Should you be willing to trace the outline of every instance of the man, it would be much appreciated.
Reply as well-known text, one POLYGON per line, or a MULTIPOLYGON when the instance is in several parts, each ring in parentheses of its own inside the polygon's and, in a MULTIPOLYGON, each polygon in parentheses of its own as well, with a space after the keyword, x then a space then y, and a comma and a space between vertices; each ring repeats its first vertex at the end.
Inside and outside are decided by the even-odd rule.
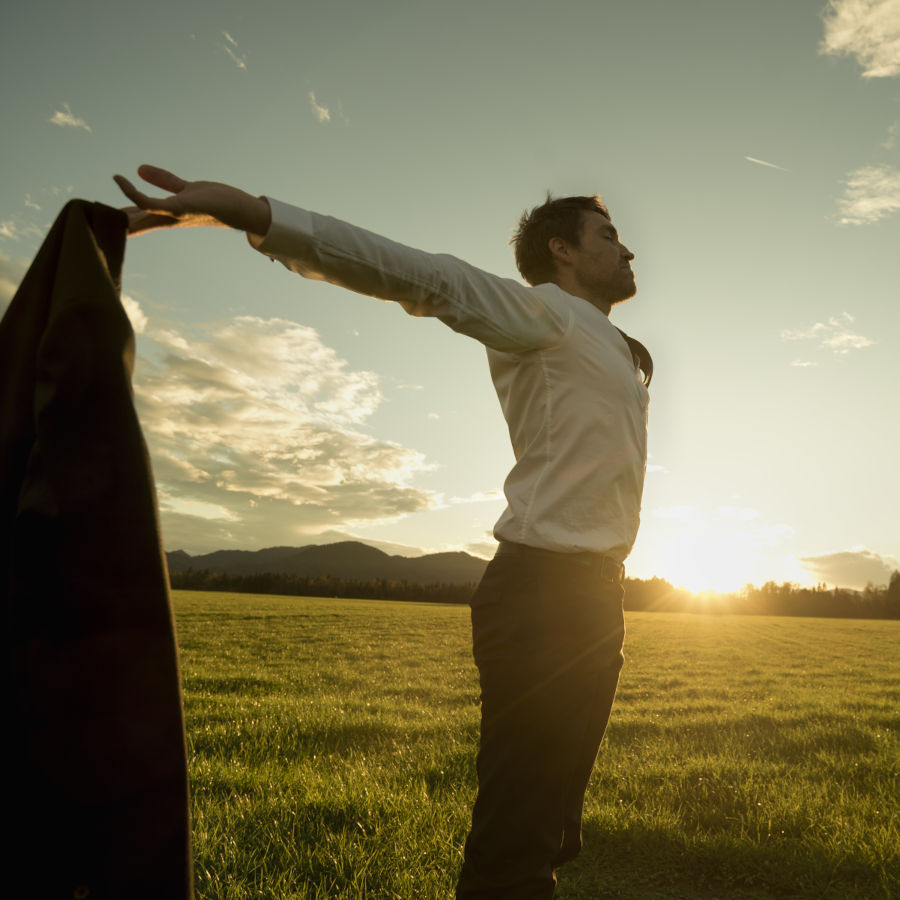
POLYGON ((140 177, 172 195, 151 199, 119 175, 115 180, 137 207, 129 210, 132 233, 174 225, 211 225, 243 229, 254 247, 298 273, 401 304, 411 315, 431 315, 486 345, 492 378, 509 427, 516 462, 504 486, 508 505, 494 529, 500 545, 472 601, 473 648, 482 688, 481 740, 477 764, 479 787, 457 890, 458 900, 535 900, 552 897, 556 882, 554 868, 580 851, 583 798, 612 705, 623 657, 622 565, 636 537, 646 458, 647 387, 652 365, 644 348, 610 324, 611 307, 635 295, 631 253, 620 241, 606 209, 597 196, 550 200, 523 216, 513 241, 519 270, 531 286, 485 273, 453 257, 424 253, 330 218, 216 183, 186 181, 164 170, 143 166, 140 177))

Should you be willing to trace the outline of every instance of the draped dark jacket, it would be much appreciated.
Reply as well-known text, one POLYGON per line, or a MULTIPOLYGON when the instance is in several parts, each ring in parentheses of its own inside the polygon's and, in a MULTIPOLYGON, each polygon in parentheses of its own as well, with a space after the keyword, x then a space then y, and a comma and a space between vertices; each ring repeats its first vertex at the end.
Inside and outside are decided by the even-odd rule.
POLYGON ((78 199, 67 204, 52 227, 0 323, 0 581, 6 600, 4 663, 8 799, 5 819, 11 828, 3 893, 12 898, 191 898, 192 885, 185 740, 177 650, 150 463, 133 403, 131 382, 135 337, 118 295, 128 221, 124 212, 78 199))

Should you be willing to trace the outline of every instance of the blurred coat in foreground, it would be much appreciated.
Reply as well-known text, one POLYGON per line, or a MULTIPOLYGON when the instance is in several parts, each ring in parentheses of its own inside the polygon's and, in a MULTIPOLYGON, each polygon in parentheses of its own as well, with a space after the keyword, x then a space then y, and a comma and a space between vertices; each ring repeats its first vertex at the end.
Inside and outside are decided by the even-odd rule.
POLYGON ((8 797, 5 818, 11 830, 3 894, 8 897, 179 900, 193 895, 184 725, 177 654, 166 569, 160 541, 154 482, 131 391, 135 336, 118 297, 128 222, 124 212, 78 199, 67 204, 52 227, 0 324, 0 583, 6 598, 5 670, 8 797))

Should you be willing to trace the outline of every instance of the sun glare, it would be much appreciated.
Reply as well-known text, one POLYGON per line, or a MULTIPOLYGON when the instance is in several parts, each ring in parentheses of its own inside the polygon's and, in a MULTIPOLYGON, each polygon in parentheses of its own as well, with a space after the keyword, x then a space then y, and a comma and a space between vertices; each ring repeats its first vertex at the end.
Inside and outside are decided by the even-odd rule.
POLYGON ((752 579, 736 576, 734 570, 726 565, 721 561, 712 561, 712 563, 694 571, 686 568, 683 576, 667 579, 677 586, 681 586, 695 593, 711 592, 716 593, 730 593, 738 591, 752 579))
POLYGON ((753 580, 751 549, 734 540, 734 535, 713 536, 706 534, 703 541, 684 542, 690 546, 683 545, 672 549, 667 558, 659 563, 659 572, 676 587, 683 587, 695 593, 709 592, 722 593, 736 592, 753 580))

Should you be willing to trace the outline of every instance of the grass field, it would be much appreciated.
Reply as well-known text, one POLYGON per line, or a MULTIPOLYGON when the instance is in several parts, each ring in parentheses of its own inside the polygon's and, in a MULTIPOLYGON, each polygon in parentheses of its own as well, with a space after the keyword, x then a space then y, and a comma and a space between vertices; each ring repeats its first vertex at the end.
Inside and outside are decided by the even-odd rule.
MULTIPOLYGON (((613 716, 586 800, 585 849, 577 860, 559 870, 559 900, 651 900, 655 898, 865 900, 900 896, 900 622, 634 613, 627 616, 626 663, 613 716)), ((464 607, 175 591, 174 599, 181 650, 191 767, 197 900, 259 898, 398 898, 416 900, 451 897, 475 789, 474 761, 478 734, 477 678, 470 652, 468 610, 464 607)))

